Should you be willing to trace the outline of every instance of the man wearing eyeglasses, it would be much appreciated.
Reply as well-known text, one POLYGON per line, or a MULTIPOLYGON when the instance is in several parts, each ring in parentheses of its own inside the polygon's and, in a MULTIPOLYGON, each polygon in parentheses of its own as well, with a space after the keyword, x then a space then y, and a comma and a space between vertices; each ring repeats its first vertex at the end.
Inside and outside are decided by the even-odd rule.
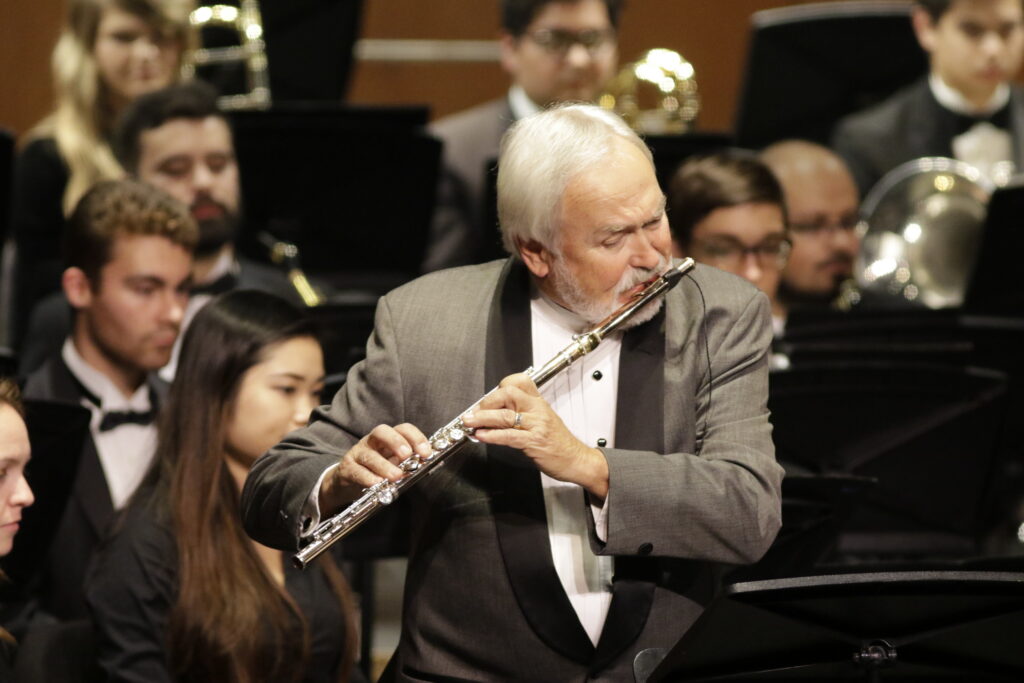
POLYGON ((771 170, 783 188, 792 245, 780 282, 778 298, 787 309, 827 307, 836 301, 843 283, 851 278, 860 243, 856 230, 859 200, 857 188, 851 175, 843 160, 829 149, 808 141, 788 140, 771 145, 761 153, 761 159, 771 170))
POLYGON ((768 296, 772 309, 774 333, 781 334, 787 310, 778 296, 781 274, 790 249, 782 188, 771 172, 753 153, 733 150, 688 160, 675 173, 669 186, 669 207, 675 252, 742 277, 754 284, 768 296))
POLYGON ((512 122, 559 102, 593 102, 615 71, 618 59, 616 33, 623 0, 503 0, 501 4, 502 22, 500 43, 502 68, 513 78, 508 95, 441 120, 432 125, 432 132, 445 143, 438 199, 423 267, 425 271, 477 262, 496 252, 500 240, 496 226, 486 224, 491 213, 486 206, 488 174, 498 155, 499 141, 512 122))

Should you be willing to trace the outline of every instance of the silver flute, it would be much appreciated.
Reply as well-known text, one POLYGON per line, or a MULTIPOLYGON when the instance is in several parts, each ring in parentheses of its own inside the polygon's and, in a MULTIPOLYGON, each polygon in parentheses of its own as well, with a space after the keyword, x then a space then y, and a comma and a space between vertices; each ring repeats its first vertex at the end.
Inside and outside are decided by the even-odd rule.
MULTIPOLYGON (((297 568, 304 568, 329 547, 350 533, 380 509, 391 504, 401 493, 445 463, 447 457, 473 439, 472 430, 464 425, 462 416, 480 405, 478 401, 429 437, 431 452, 425 458, 414 454, 398 465, 405 475, 397 481, 383 480, 364 490, 358 498, 343 510, 319 524, 312 533, 310 542, 292 558, 297 568)), ((675 286, 694 265, 692 258, 687 258, 662 274, 624 305, 606 318, 591 330, 574 337, 573 341, 540 368, 530 367, 524 371, 538 388, 581 357, 594 350, 606 336, 618 328, 646 304, 675 286)))

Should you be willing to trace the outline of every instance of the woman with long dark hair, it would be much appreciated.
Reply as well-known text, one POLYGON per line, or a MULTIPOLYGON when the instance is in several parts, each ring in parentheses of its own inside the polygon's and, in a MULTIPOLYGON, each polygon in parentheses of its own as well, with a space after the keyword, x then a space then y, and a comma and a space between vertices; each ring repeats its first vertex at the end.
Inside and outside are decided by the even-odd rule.
POLYGON ((352 670, 355 644, 353 614, 347 584, 331 558, 304 572, 292 568, 285 553, 257 544, 244 534, 239 514, 239 493, 251 462, 290 431, 305 424, 322 388, 323 356, 310 324, 297 309, 271 294, 237 290, 214 299, 197 314, 185 335, 177 374, 160 417, 156 459, 153 471, 132 502, 121 524, 90 576, 86 594, 97 627, 101 665, 111 681, 172 681, 347 681, 352 670))

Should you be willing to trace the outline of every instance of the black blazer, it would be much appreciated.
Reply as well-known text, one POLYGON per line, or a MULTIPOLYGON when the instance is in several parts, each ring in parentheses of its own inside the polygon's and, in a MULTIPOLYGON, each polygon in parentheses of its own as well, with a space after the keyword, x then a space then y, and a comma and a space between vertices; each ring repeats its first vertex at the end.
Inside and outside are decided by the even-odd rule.
MULTIPOLYGON (((115 516, 115 512, 106 480, 95 445, 90 434, 86 435, 79 450, 62 453, 59 448, 44 462, 35 463, 37 467, 62 469, 73 478, 70 492, 61 512, 58 500, 57 511, 58 521, 52 540, 37 559, 28 589, 40 609, 64 620, 88 617, 83 590, 86 569, 95 549, 115 516)), ((57 353, 27 378, 24 389, 25 399, 74 407, 79 405, 86 392, 57 353)), ((23 512, 27 525, 33 514, 54 514, 52 504, 39 505, 53 491, 36 488, 37 503, 23 512)), ((30 543, 30 538, 18 534, 11 554, 16 556, 20 545, 30 543)), ((156 400, 164 393, 164 387, 154 378, 151 384, 156 400)), ((54 425, 54 429, 59 432, 61 425, 54 425)), ((52 473, 39 472, 37 477, 52 473)))
MULTIPOLYGON (((932 94, 926 76, 877 105, 844 118, 836 125, 831 146, 845 159, 863 196, 886 173, 904 162, 927 156, 952 157, 952 139, 956 134, 956 115, 940 105, 932 94)), ((1014 143, 1014 160, 1018 169, 1024 169, 1024 150, 1021 145, 1024 134, 1024 91, 1015 86, 1011 89, 1010 108, 1010 129, 1014 143)))

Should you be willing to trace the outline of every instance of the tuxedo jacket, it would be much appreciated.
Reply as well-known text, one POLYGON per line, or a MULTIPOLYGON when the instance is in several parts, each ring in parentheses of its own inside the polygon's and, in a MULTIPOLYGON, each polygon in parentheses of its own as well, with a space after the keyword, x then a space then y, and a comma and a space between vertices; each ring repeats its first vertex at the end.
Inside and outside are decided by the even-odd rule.
POLYGON ((484 246, 484 241, 498 238, 497 226, 483 224, 488 214, 484 209, 488 166, 497 160, 501 138, 514 120, 508 100, 504 97, 439 120, 431 126, 431 132, 443 142, 442 165, 436 206, 423 270, 429 271, 477 262, 476 256, 484 246))
MULTIPOLYGON (((603 448, 610 470, 606 542, 600 542, 591 527, 589 542, 596 553, 615 556, 613 598, 598 646, 589 640, 562 588, 552 562, 540 474, 520 451, 473 443, 408 493, 413 528, 397 667, 400 680, 632 680, 632 659, 640 649, 672 646, 712 598, 721 564, 756 561, 770 545, 780 524, 781 470, 775 461, 767 409, 767 351, 771 335, 767 298, 748 283, 721 271, 700 265, 666 296, 667 310, 625 334, 620 357, 615 448, 603 448)), ((354 368, 331 405, 317 411, 310 426, 294 433, 256 462, 242 493, 243 512, 248 531, 267 545, 296 548, 303 506, 321 472, 377 424, 411 422, 428 434, 468 408, 505 376, 531 366, 529 278, 520 262, 496 262, 430 274, 381 298, 366 360, 354 368)), ((578 501, 594 525, 583 491, 578 501)))
MULTIPOLYGON (((94 440, 87 434, 80 451, 62 454, 65 459, 63 466, 75 472, 70 495, 59 521, 55 535, 32 582, 31 590, 42 610, 61 619, 84 618, 88 616, 84 595, 84 581, 88 563, 116 514, 94 440)), ((28 376, 24 389, 25 398, 79 406, 86 392, 57 353, 50 357, 39 369, 28 376)), ((165 391, 155 378, 151 385, 154 400, 165 391)), ((33 513, 31 506, 23 513, 27 517, 33 513)), ((37 496, 46 495, 45 491, 36 491, 37 496)))
MULTIPOLYGON (((933 95, 926 76, 877 105, 846 117, 838 123, 833 135, 832 147, 845 159, 863 196, 889 171, 905 162, 925 156, 953 157, 952 140, 957 133, 954 114, 940 105, 933 95)), ((1010 132, 1013 139, 1013 159, 1018 170, 1024 169, 1024 91, 1013 85, 1009 104, 1010 132)))

